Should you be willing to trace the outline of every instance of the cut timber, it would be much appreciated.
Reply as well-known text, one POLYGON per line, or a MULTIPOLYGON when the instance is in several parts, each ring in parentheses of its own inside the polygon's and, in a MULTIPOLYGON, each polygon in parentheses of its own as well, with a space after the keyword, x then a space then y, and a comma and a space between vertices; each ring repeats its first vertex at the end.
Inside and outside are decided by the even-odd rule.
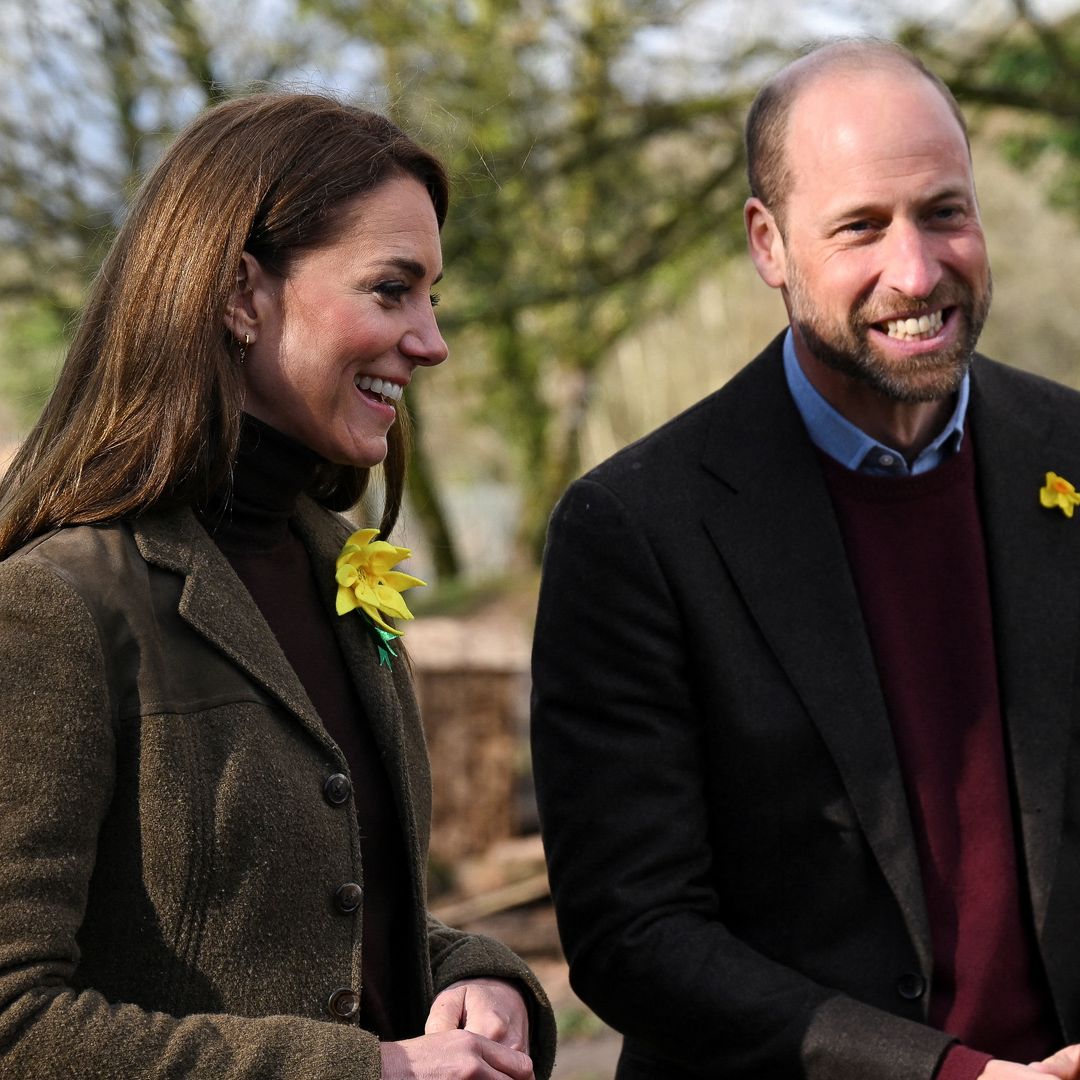
POLYGON ((523 745, 515 720, 528 698, 528 677, 511 673, 477 671, 429 671, 416 667, 416 678, 431 764, 433 792, 431 858, 449 866, 464 857, 484 852, 494 843, 512 836, 517 830, 516 799, 523 745))
POLYGON ((432 769, 433 799, 430 851, 433 864, 452 869, 461 859, 485 852, 493 844, 517 834, 523 827, 522 792, 529 780, 527 730, 529 689, 528 635, 515 623, 427 616, 409 627, 408 639, 432 769))
POLYGON ((541 872, 519 881, 493 889, 485 893, 440 905, 433 905, 432 915, 451 926, 462 926, 497 913, 545 898, 551 894, 546 872, 541 872))

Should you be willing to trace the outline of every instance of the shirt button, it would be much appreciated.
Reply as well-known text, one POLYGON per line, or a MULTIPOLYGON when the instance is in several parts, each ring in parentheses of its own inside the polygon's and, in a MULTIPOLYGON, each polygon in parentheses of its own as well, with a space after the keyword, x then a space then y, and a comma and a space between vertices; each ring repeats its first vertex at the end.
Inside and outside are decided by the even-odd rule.
POLYGON ((338 911, 344 914, 350 914, 354 912, 360 907, 363 897, 363 888, 358 884, 351 881, 340 886, 336 891, 334 901, 338 911))
POLYGON ((344 804, 349 798, 351 794, 351 784, 347 776, 341 773, 334 773, 327 777, 323 786, 323 795, 329 803, 336 806, 344 804))
POLYGON ((360 1005, 360 995, 354 990, 347 987, 342 987, 334 990, 330 996, 327 1007, 330 1015, 336 1019, 345 1021, 353 1019, 359 1011, 360 1005))
POLYGON ((906 1000, 913 1001, 922 997, 926 990, 926 981, 922 976, 916 973, 905 973, 897 980, 897 993, 906 1000))
POLYGON ((879 457, 879 464, 884 467, 890 467, 895 464, 896 459, 895 459, 894 455, 887 453, 882 453, 879 457))

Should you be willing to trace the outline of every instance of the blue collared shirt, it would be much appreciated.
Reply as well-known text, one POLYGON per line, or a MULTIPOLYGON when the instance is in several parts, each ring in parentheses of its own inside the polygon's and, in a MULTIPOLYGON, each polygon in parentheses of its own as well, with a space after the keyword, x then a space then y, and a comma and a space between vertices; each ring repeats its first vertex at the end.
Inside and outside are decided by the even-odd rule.
POLYGON ((928 472, 957 452, 961 445, 970 392, 970 375, 966 373, 958 391, 956 404, 950 419, 940 434, 909 465, 902 453, 872 438, 840 414, 808 380, 797 359, 792 332, 789 327, 783 345, 784 367, 787 384, 810 437, 815 446, 848 469, 874 475, 907 476, 928 472))

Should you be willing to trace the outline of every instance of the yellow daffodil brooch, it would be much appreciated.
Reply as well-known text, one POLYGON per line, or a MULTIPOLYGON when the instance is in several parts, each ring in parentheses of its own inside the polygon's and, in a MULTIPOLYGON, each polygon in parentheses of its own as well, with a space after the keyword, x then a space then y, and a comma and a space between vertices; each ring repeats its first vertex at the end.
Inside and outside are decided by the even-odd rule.
POLYGON ((1069 519, 1073 516, 1075 506, 1080 503, 1080 497, 1073 484, 1053 472, 1047 472, 1045 484, 1039 491, 1040 502, 1043 507, 1050 508, 1058 507, 1069 519))
POLYGON ((411 555, 410 549, 398 547, 377 539, 378 529, 363 529, 353 533, 346 542, 336 562, 336 580, 338 585, 336 609, 339 616, 360 608, 373 633, 378 652, 380 664, 391 667, 391 659, 398 655, 391 645, 395 638, 402 636, 403 632, 387 622, 386 617, 411 620, 413 616, 401 595, 404 590, 427 584, 420 579, 393 569, 396 564, 411 555))

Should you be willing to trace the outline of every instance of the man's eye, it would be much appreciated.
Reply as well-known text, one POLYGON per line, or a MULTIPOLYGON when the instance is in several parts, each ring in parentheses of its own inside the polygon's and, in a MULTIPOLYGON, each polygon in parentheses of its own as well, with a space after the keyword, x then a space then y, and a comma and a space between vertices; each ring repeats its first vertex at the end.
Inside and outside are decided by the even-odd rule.
POLYGON ((941 207, 936 208, 933 214, 934 219, 938 221, 949 221, 956 220, 961 216, 961 211, 958 207, 952 206, 941 207))

